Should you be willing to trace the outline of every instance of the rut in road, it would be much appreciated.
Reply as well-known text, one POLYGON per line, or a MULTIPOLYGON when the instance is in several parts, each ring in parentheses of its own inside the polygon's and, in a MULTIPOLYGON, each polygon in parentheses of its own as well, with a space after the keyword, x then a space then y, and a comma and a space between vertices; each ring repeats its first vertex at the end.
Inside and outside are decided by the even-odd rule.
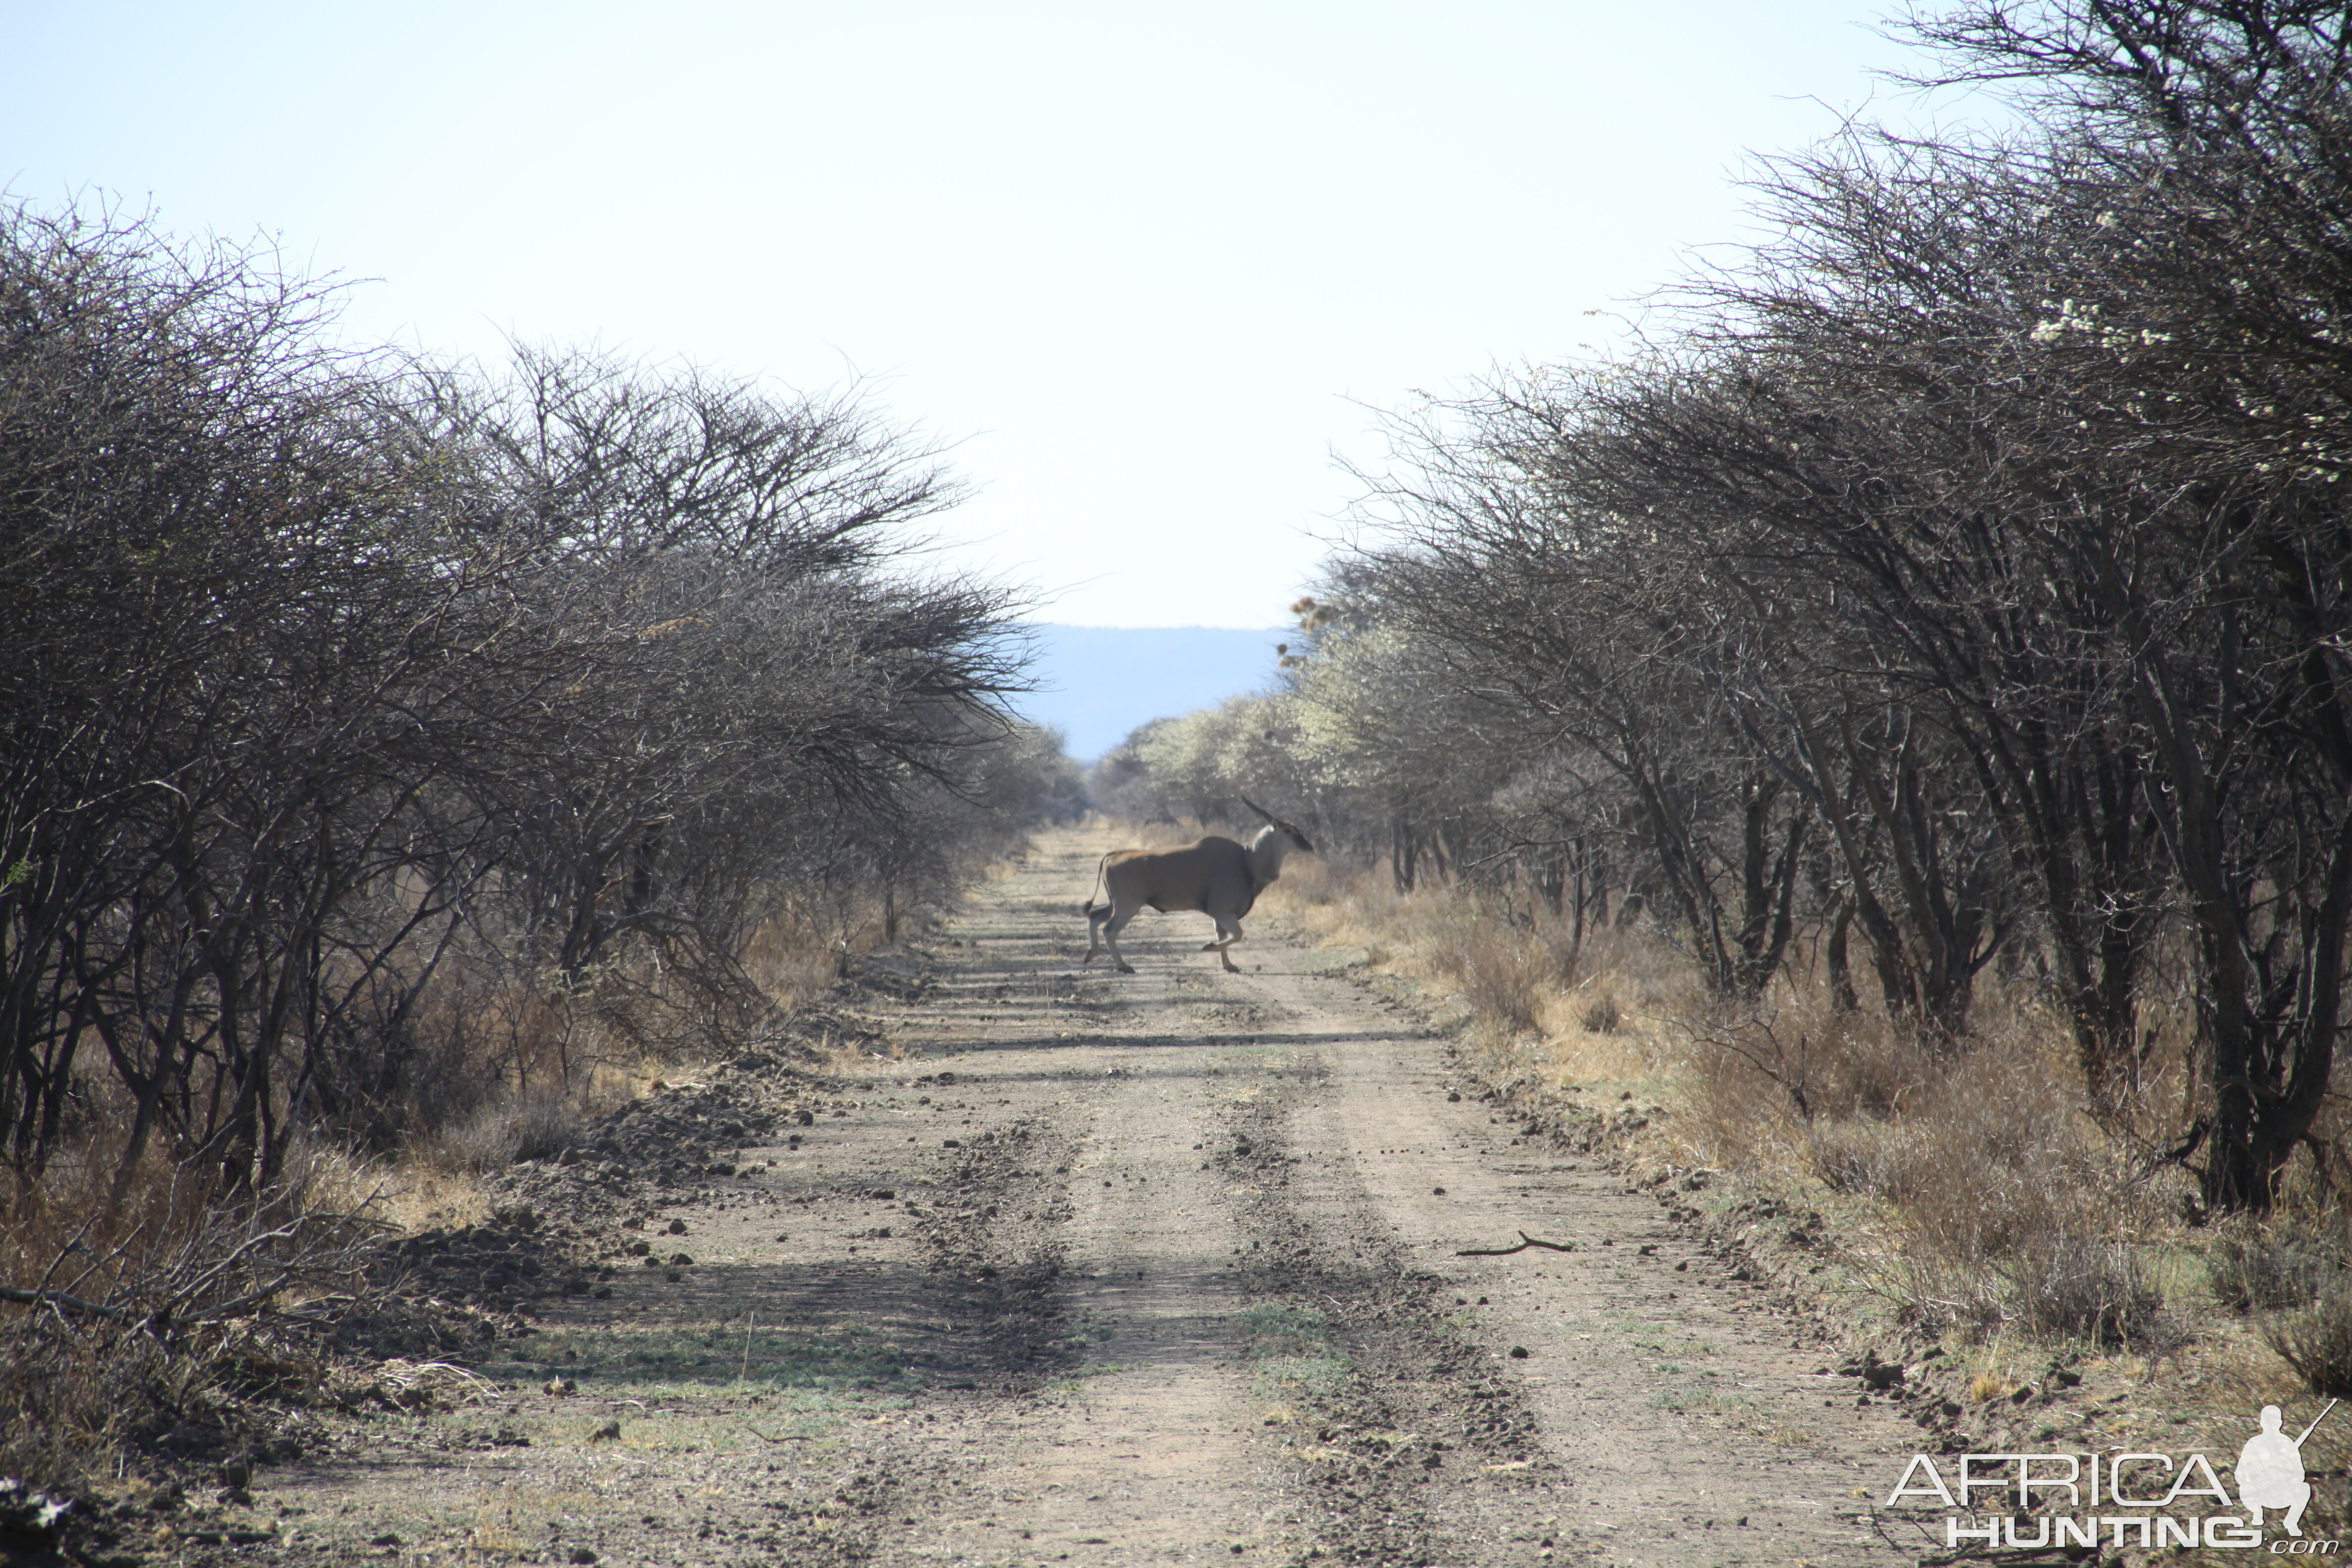
MULTIPOLYGON (((1933 1543, 1883 1535, 1870 1517, 1916 1437, 1883 1407, 1856 1408, 1813 1329, 1772 1315, 1649 1195, 1499 1119, 1407 1012, 1339 973, 1335 955, 1289 942, 1261 908, 1232 976, 1219 972, 1201 918, 1143 916, 1127 933, 1136 976, 1082 970, 1084 899, 1107 836, 1072 829, 1044 836, 931 945, 923 984, 875 1016, 907 1057, 871 1063, 819 1113, 747 1142, 729 1179, 648 1194, 633 1218, 680 1222, 699 1257, 690 1269, 618 1268, 610 1300, 574 1299, 550 1311, 541 1333, 581 1367, 580 1395, 531 1393, 541 1366, 520 1361, 509 1415, 534 1441, 467 1460, 464 1493, 433 1517, 459 1536, 501 1508, 549 1510, 548 1540, 593 1542, 617 1560, 1041 1563, 1387 1562, 1402 1563, 1895 1563, 1933 1543), (1577 1248, 1463 1258, 1528 1231, 1577 1248), (719 1347, 632 1373, 659 1345, 719 1347)), ((414 1497, 449 1468, 383 1448, 309 1481, 316 1512, 357 1501, 345 1537, 419 1513, 414 1497)))

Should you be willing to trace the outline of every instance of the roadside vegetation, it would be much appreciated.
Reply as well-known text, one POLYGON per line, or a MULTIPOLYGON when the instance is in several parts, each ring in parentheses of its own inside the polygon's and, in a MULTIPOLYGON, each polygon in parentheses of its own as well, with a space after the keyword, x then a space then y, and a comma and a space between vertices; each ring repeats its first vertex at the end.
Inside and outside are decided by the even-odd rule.
POLYGON ((212 1404, 317 1383, 300 1336, 366 1294, 372 1242, 409 1195, 462 1192, 471 1174, 562 1152, 581 1117, 635 1094, 654 1068, 737 1049, 1002 851, 1026 824, 1073 805, 1077 781, 1055 738, 1008 717, 1027 652, 1005 587, 920 570, 920 527, 962 494, 934 447, 855 387, 807 396, 698 369, 531 345, 487 369, 351 346, 335 328, 336 293, 249 247, 184 241, 98 204, 52 211, 0 205, 0 1476, 54 1481, 192 1422, 212 1404))
POLYGON ((1668 290, 1646 342, 1609 363, 1513 371, 1393 416, 1391 461, 1365 470, 1355 538, 1303 600, 1275 689, 1144 727, 1098 768, 1097 799, 1133 816, 1244 822, 1244 793, 1302 822, 1330 867, 1294 866, 1268 901, 1457 1002, 1494 1084, 1605 1135, 1650 1178, 1701 1192, 1725 1174, 1838 1218, 1849 1244, 1822 1273, 1870 1291, 1885 1331, 1970 1345, 2235 1366, 2231 1401, 2289 1363, 2315 1394, 2352 1393, 2352 1297, 2337 1054, 2352 882, 2352 574, 2343 488, 2352 467, 2350 54, 2342 9, 2222 0, 2161 5, 2053 3, 2021 8, 1958 4, 1913 15, 1921 79, 2013 94, 2021 128, 2002 141, 1872 132, 1760 165, 1754 193, 1769 240, 1668 290))

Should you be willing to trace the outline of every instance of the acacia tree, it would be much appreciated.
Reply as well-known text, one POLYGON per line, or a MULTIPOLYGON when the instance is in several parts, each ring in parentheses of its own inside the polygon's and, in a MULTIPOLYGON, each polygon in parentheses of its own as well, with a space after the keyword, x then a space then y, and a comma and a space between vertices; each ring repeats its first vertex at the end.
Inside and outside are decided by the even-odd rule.
POLYGON ((532 533, 553 625, 593 627, 604 639, 592 686, 549 713, 551 745, 518 750, 497 809, 514 823, 530 921, 559 974, 576 984, 615 939, 633 932, 691 948, 721 966, 751 903, 746 890, 837 859, 856 821, 886 840, 904 779, 948 777, 955 753, 1003 735, 1003 721, 971 724, 1016 685, 1023 649, 1006 623, 1004 594, 979 584, 878 578, 910 525, 961 496, 929 448, 879 420, 851 395, 777 400, 752 385, 688 370, 659 374, 604 358, 519 349, 513 375, 478 400, 468 434, 486 456, 499 506, 532 533))
POLYGON ((1980 506, 1951 500, 1952 448, 1939 447, 1935 414, 1895 401, 1895 378, 1854 374, 1835 352, 1765 353, 1748 344, 1636 385, 1607 384, 1584 403, 1549 414, 1559 484, 1588 504, 1655 518, 1690 560, 1727 586, 1709 603, 1723 623, 1707 668, 1759 751, 1820 813, 1842 859, 1841 918, 1849 909, 1866 932, 1888 1009, 1928 1022, 1947 1041, 1965 1031, 1970 985, 2020 917, 2009 859, 2037 866, 2051 880, 2087 1071, 2104 1082, 2111 1040, 2130 1046, 2128 1004, 2148 921, 2146 859, 2065 815, 2107 803, 2097 828, 2129 827, 2141 806, 2110 773, 2104 794, 2086 797, 2068 768, 2097 772, 2113 759, 2078 722, 2097 683, 2051 641, 2041 587, 2021 598, 2014 550, 1980 506), (2083 857, 2106 879, 2081 898, 2083 857), (2105 942, 2082 941, 2084 919, 2105 921, 2105 942), (2087 984, 2094 954, 2110 960, 2099 984, 2087 984), (2120 997, 2126 1012, 2119 1024, 2099 1009, 2120 997))

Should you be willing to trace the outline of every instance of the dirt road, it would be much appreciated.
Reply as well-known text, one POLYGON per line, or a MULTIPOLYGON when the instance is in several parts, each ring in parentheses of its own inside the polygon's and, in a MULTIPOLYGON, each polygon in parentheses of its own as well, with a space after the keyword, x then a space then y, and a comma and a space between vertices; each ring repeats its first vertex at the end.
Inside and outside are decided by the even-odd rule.
POLYGON ((1451 1072, 1443 1044, 1318 952, 1254 920, 1240 976, 1219 973, 1200 917, 1143 917, 1129 931, 1134 977, 1082 969, 1081 901, 1105 839, 1064 832, 980 893, 896 1000, 866 1019, 908 1054, 822 1087, 751 1063, 726 1074, 729 1147, 697 1173, 617 1134, 604 1160, 541 1176, 584 1195, 581 1230, 609 1293, 551 1297, 539 1321, 477 1359, 507 1390, 499 1401, 351 1425, 341 1457, 262 1473, 255 1509, 276 1514, 293 1557, 424 1561, 485 1553, 554 1562, 1109 1564, 1345 1560, 1423 1563, 1864 1563, 1913 1560, 1865 1521, 1918 1433, 1833 1374, 1817 1330, 1774 1316, 1648 1194, 1534 1137, 1451 1072), (1527 1233, 1575 1247, 1464 1258, 1527 1233))

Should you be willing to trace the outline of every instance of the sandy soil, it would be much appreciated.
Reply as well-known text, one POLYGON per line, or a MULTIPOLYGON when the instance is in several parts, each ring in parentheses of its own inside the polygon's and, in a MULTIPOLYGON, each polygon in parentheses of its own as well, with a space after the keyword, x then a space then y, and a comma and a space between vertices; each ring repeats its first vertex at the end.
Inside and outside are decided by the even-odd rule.
POLYGON ((1454 1071, 1443 1041, 1342 970, 1346 956, 1289 943, 1265 916, 1252 921, 1240 976, 1219 973, 1203 918, 1144 916, 1128 932, 1134 977, 1083 969, 1082 901, 1107 838, 1072 831, 1045 837, 843 1029, 902 1056, 821 1084, 756 1058, 664 1095, 581 1164, 536 1175, 548 1235, 573 1235, 566 1279, 470 1359, 498 1389, 437 1412, 338 1417, 331 1453, 257 1471, 247 1517, 270 1521, 292 1561, 996 1563, 1846 1563, 1913 1562, 1927 1542, 1883 1536, 1868 1517, 1921 1436, 1892 1405, 1858 1403, 1820 1327, 1780 1315, 1660 1199, 1526 1129, 1454 1071), (1575 1248, 1464 1258, 1528 1233, 1575 1248))

